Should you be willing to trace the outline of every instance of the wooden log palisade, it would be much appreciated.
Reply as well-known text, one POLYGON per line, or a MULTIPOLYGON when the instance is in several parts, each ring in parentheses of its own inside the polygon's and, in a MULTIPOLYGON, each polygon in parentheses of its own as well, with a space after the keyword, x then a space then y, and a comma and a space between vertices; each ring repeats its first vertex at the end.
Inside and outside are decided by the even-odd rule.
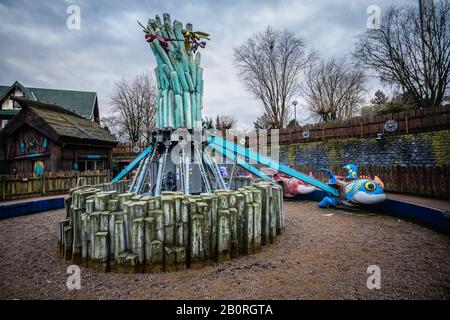
POLYGON ((134 272, 144 272, 177 271, 201 266, 259 252, 262 246, 273 242, 283 229, 283 200, 281 186, 268 182, 241 179, 237 190, 217 190, 211 194, 187 195, 175 192, 164 192, 159 196, 144 196, 131 193, 119 193, 112 187, 83 186, 72 190, 70 196, 66 198, 66 218, 59 223, 59 251, 67 260, 103 271, 134 272))

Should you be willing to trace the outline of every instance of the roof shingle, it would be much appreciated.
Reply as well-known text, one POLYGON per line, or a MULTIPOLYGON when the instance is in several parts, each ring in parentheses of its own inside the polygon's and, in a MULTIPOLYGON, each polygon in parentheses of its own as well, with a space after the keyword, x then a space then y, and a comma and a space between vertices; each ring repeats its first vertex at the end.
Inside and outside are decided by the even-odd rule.
MULTIPOLYGON (((88 143, 100 144, 105 143, 109 145, 115 145, 117 143, 114 137, 97 123, 86 119, 60 106, 27 99, 19 97, 12 97, 12 99, 20 104, 21 110, 19 114, 30 111, 34 113, 34 114, 57 134, 58 138, 58 142, 63 142, 69 138, 70 142, 77 142, 83 144, 90 144, 88 143)), ((9 123, 4 130, 11 134, 8 129, 9 123)))
MULTIPOLYGON (((53 103, 63 107, 66 109, 70 110, 87 119, 91 119, 93 115, 93 109, 97 96, 96 92, 81 91, 69 90, 51 89, 27 87, 23 86, 18 82, 16 82, 12 85, 18 84, 25 92, 28 99, 35 100, 47 103, 53 103)), ((12 86, 0 86, 0 98, 6 94, 12 86)))

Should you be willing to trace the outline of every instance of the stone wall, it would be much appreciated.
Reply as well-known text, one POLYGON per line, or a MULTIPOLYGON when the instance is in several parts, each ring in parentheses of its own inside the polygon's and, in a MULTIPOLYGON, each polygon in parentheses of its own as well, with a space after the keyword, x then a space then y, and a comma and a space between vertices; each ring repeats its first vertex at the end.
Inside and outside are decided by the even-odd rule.
POLYGON ((397 135, 384 135, 380 141, 375 138, 351 138, 289 144, 280 146, 280 161, 290 166, 303 166, 313 168, 340 166, 351 163, 361 166, 368 165, 380 165, 389 166, 393 165, 418 166, 440 166, 450 164, 450 130, 397 135))
POLYGON ((180 270, 226 260, 243 255, 260 252, 262 245, 273 242, 275 237, 280 234, 283 228, 283 202, 281 188, 276 184, 260 181, 233 191, 219 190, 211 194, 189 195, 173 192, 165 192, 160 196, 155 197, 136 195, 132 193, 119 194, 116 190, 105 191, 100 188, 86 186, 73 190, 66 200, 66 218, 59 223, 59 240, 60 250, 66 259, 105 271, 114 270, 121 272, 151 272, 180 270))

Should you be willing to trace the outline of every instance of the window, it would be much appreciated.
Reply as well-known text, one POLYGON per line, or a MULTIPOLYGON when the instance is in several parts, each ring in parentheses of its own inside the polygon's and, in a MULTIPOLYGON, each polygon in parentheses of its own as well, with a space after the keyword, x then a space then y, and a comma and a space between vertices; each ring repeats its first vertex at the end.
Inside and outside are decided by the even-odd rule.
POLYGON ((104 169, 104 161, 102 160, 98 161, 92 160, 80 160, 78 163, 79 171, 100 171, 104 169))

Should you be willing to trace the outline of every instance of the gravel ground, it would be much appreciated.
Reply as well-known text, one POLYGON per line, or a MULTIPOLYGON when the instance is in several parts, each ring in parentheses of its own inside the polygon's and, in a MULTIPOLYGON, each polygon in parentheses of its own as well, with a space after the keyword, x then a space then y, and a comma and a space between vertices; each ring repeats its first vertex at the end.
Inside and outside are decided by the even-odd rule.
POLYGON ((285 205, 286 230, 274 243, 264 247, 261 253, 236 259, 225 263, 212 265, 201 269, 174 273, 140 274, 101 273, 82 267, 81 290, 68 290, 66 286, 68 263, 56 253, 56 222, 63 217, 63 210, 59 210, 0 221, 0 298, 7 299, 215 299, 450 299, 450 237, 413 223, 387 216, 368 214, 353 214, 337 210, 321 210, 312 202, 293 203, 288 201, 285 205), (378 265, 381 270, 381 290, 368 290, 366 284, 368 275, 366 271, 369 265, 378 265))

